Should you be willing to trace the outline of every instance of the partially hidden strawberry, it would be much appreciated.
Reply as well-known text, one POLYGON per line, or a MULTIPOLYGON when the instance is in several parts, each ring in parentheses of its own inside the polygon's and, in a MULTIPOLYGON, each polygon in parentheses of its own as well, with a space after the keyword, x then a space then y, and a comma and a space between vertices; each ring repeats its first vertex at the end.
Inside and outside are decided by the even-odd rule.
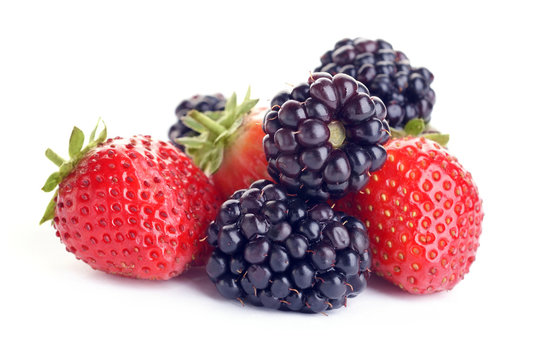
POLYGON ((370 183, 360 192, 351 194, 337 202, 336 208, 364 220, 371 240, 373 268, 377 274, 410 293, 421 294, 451 289, 468 273, 470 265, 474 262, 478 246, 483 216, 482 203, 471 175, 448 151, 435 142, 424 138, 407 137, 402 139, 392 139, 385 145, 387 152, 387 161, 379 171, 372 175, 370 183))
POLYGON ((268 108, 256 107, 258 99, 250 99, 250 88, 242 103, 237 105, 237 98, 235 93, 229 98, 223 111, 203 112, 192 110, 182 118, 183 124, 193 130, 193 135, 181 137, 174 141, 185 147, 185 152, 192 158, 194 163, 204 171, 212 179, 223 198, 227 198, 239 189, 248 188, 253 181, 261 179, 272 179, 267 172, 267 163, 262 142, 265 135, 262 128, 263 117, 268 108))
POLYGON ((96 136, 99 122, 90 137, 87 145, 83 148, 84 136, 81 130, 74 128, 69 143, 70 160, 65 160, 48 148, 45 155, 58 166, 59 170, 51 175, 42 190, 51 192, 59 186, 40 223, 51 220, 58 236, 68 251, 95 269, 108 273, 143 279, 164 280, 179 275, 188 268, 194 259, 206 256, 210 247, 199 240, 204 238, 208 223, 214 218, 220 203, 219 195, 211 181, 192 162, 188 157, 170 143, 155 140, 148 136, 118 137, 106 140, 106 127, 96 136))

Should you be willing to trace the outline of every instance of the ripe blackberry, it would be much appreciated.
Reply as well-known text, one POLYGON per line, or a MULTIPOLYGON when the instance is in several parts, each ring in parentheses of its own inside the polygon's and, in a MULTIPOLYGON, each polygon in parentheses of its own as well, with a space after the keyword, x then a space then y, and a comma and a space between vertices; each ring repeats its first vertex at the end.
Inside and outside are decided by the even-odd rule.
POLYGON ((390 138, 389 125, 385 120, 386 108, 379 97, 371 97, 367 88, 362 84, 346 74, 338 74, 333 77, 327 73, 313 73, 308 82, 297 86, 289 93, 281 92, 272 99, 272 110, 267 113, 264 119, 263 128, 266 134, 263 141, 266 157, 268 161, 268 173, 290 193, 320 200, 335 199, 341 197, 350 191, 357 191, 367 183, 370 173, 380 168, 386 160, 386 153, 382 145, 390 138))
POLYGON ((191 110, 196 110, 200 112, 215 111, 220 111, 224 110, 226 103, 225 97, 221 94, 216 94, 214 95, 195 95, 188 99, 186 99, 180 102, 175 111, 177 122, 170 127, 168 135, 173 144, 183 150, 184 146, 176 143, 174 140, 180 137, 196 135, 194 131, 188 127, 182 122, 182 118, 191 110))
POLYGON ((334 49, 326 52, 321 58, 321 64, 315 71, 329 72, 333 75, 337 73, 345 73, 355 78, 366 85, 373 95, 380 97, 384 102, 387 108, 387 120, 392 127, 402 127, 410 120, 416 118, 422 118, 425 123, 429 122, 435 99, 435 92, 429 87, 434 78, 433 74, 425 67, 413 68, 404 52, 394 50, 391 44, 383 40, 370 40, 362 38, 353 39, 342 39, 336 43, 334 49))
POLYGON ((209 225, 207 241, 215 248, 206 266, 206 272, 224 297, 275 309, 308 312, 320 312, 340 307, 346 304, 347 298, 355 296, 365 288, 371 262, 369 242, 364 224, 357 219, 335 211, 326 203, 308 203, 298 197, 287 195, 284 188, 267 180, 255 181, 248 189, 239 190, 223 203, 215 221, 209 225))

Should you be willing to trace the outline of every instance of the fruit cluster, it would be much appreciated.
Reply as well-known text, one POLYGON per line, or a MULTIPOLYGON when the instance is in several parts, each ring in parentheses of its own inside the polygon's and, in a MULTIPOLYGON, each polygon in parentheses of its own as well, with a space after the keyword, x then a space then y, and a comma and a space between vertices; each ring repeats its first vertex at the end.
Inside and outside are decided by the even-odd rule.
POLYGON ((40 223, 50 220, 66 249, 96 270, 141 279, 164 280, 177 276, 192 266, 202 265, 219 293, 224 297, 274 309, 316 313, 338 308, 365 289, 371 272, 416 295, 451 289, 465 276, 476 257, 483 215, 482 202, 469 172, 444 148, 449 138, 429 126, 435 98, 432 73, 424 67, 413 67, 406 55, 384 40, 343 39, 321 57, 321 64, 303 83, 275 95, 269 107, 257 106, 258 100, 250 99, 250 88, 241 103, 235 95, 196 95, 183 101, 176 108, 177 120, 168 131, 169 143, 144 136, 107 138, 107 128, 99 121, 85 145, 85 135, 75 126, 69 141, 69 159, 64 159, 48 148, 45 154, 59 169, 49 176, 42 190, 55 193, 40 223))

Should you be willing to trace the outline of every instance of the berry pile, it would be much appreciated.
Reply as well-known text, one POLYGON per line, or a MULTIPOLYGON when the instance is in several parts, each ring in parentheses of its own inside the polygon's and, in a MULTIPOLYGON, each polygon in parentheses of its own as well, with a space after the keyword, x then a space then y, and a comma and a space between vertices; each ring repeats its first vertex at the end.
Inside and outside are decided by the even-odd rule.
POLYGON ((287 195, 284 188, 265 179, 254 183, 247 189, 237 191, 231 198, 223 203, 215 221, 210 224, 207 241, 216 248, 206 266, 207 273, 220 293, 226 298, 244 300, 250 303, 276 309, 309 312, 321 312, 346 305, 346 298, 355 296, 365 288, 370 259, 366 229, 363 223, 354 218, 333 210, 327 203, 308 203, 298 197, 287 195))
POLYGON ((191 110, 196 110, 202 112, 215 112, 224 110, 226 102, 226 98, 222 94, 218 93, 213 95, 195 95, 188 99, 181 101, 176 108, 175 112, 177 120, 170 128, 168 134, 169 139, 178 147, 183 150, 184 146, 175 142, 176 139, 182 137, 196 135, 195 131, 185 125, 182 120, 191 110))
POLYGON ((435 76, 425 67, 412 67, 407 57, 403 52, 394 50, 391 44, 383 40, 372 40, 361 38, 355 39, 342 39, 335 44, 334 49, 326 52, 321 58, 321 65, 314 70, 332 74, 343 73, 350 75, 366 85, 370 90, 372 94, 381 98, 387 107, 387 120, 392 127, 402 127, 410 120, 416 118, 422 118, 426 123, 430 121, 432 109, 435 102, 435 92, 429 87, 435 76))
POLYGON ((45 154, 59 169, 50 175, 42 189, 55 192, 40 223, 50 220, 66 249, 98 271, 143 279, 164 280, 177 276, 192 266, 203 265, 210 280, 223 297, 279 310, 320 313, 347 305, 347 300, 363 291, 372 272, 413 294, 423 294, 452 289, 467 273, 476 256, 483 217, 482 201, 470 174, 444 147, 449 138, 429 126, 436 93, 429 87, 434 77, 428 69, 412 67, 407 57, 384 40, 343 39, 321 57, 321 64, 306 82, 275 95, 268 109, 250 97, 250 88, 241 103, 234 92, 227 100, 221 95, 195 96, 180 103, 176 109, 177 122, 169 129, 170 142, 157 141, 148 136, 107 139, 106 126, 98 135, 99 121, 84 147, 85 135, 75 126, 71 135, 67 161, 48 148, 45 154))
POLYGON ((382 146, 390 137, 389 126, 385 119, 387 113, 383 102, 377 97, 372 97, 365 86, 346 74, 338 74, 333 77, 327 73, 313 73, 307 84, 302 84, 296 87, 289 93, 280 93, 272 100, 272 110, 265 116, 263 128, 267 134, 263 140, 264 147, 268 162, 268 173, 278 182, 284 186, 289 193, 298 194, 303 197, 324 200, 339 198, 349 191, 358 191, 367 183, 370 173, 379 169, 385 163, 386 153, 382 146))

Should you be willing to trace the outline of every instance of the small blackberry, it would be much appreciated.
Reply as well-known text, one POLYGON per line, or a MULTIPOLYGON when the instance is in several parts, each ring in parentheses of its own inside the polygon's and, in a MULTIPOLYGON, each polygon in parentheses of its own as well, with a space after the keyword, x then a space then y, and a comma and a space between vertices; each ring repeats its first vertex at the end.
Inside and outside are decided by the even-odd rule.
POLYGON ((168 135, 173 144, 183 150, 184 146, 175 142, 175 139, 186 136, 191 136, 196 135, 194 131, 188 127, 182 122, 182 118, 191 110, 196 110, 200 112, 215 111, 220 111, 224 110, 226 103, 225 97, 221 94, 216 94, 214 95, 195 95, 188 99, 182 100, 176 108, 175 112, 177 120, 175 124, 170 127, 168 135))
POLYGON ((370 40, 362 38, 353 39, 342 39, 336 43, 334 49, 326 52, 321 58, 321 64, 315 71, 327 72, 333 75, 337 73, 345 73, 355 78, 366 85, 372 94, 381 98, 387 107, 387 120, 391 126, 401 128, 410 120, 416 118, 422 118, 425 123, 429 122, 435 99, 435 92, 429 87, 434 78, 433 74, 425 67, 413 68, 404 52, 394 50, 391 44, 383 40, 370 40))
POLYGON ((297 85, 290 93, 281 92, 272 99, 272 110, 267 113, 264 119, 263 128, 266 134, 263 141, 266 157, 268 161, 268 173, 290 193, 320 200, 335 199, 341 197, 350 191, 358 191, 369 181, 369 173, 379 169, 386 161, 386 153, 382 145, 390 138, 389 125, 385 120, 386 108, 379 97, 371 97, 367 88, 362 84, 346 74, 338 74, 333 77, 327 73, 313 73, 308 83, 297 85))
POLYGON ((369 242, 364 224, 357 219, 335 211, 326 203, 308 203, 298 197, 287 195, 284 188, 267 180, 255 181, 248 189, 239 190, 222 204, 216 220, 209 225, 207 240, 215 248, 206 266, 206 272, 224 297, 248 302, 252 304, 276 309, 306 312, 320 312, 340 307, 346 304, 347 298, 354 297, 365 288, 371 262, 369 242))

